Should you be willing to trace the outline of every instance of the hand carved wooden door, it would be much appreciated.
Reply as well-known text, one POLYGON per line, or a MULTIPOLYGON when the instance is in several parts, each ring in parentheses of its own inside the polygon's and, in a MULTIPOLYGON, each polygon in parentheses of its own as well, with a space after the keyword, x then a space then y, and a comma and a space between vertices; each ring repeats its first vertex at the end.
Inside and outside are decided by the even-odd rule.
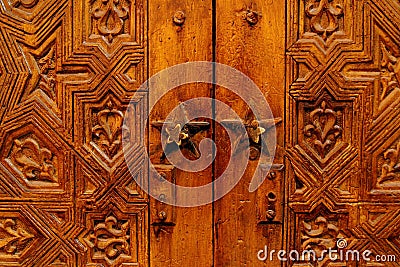
MULTIPOLYGON (((400 259, 399 197, 400 191, 400 2, 396 0, 258 0, 251 1, 187 0, 0 0, 0 266, 92 267, 113 266, 399 266, 395 259, 400 259), (195 61, 218 62, 239 70, 253 80, 269 104, 275 119, 259 122, 243 97, 225 87, 202 82, 183 84, 163 96, 146 119, 150 101, 158 89, 143 85, 153 75, 177 64, 195 61), (145 154, 149 154, 151 164, 165 181, 187 187, 197 187, 213 182, 226 170, 232 153, 242 141, 248 141, 250 153, 245 173, 236 186, 220 199, 201 206, 181 207, 165 204, 162 200, 173 194, 154 187, 157 198, 152 198, 137 183, 150 179, 150 173, 145 154), (170 162, 167 155, 180 152, 192 162, 201 156, 200 142, 211 138, 216 144, 213 163, 196 172, 182 171, 170 162), (260 162, 260 144, 267 142, 276 132, 276 148, 273 163, 260 162), (214 106, 219 100, 237 114, 237 119, 217 123, 211 120, 223 112, 214 106), (238 123, 246 126, 247 136, 237 136, 233 143, 226 130, 238 123), (351 258, 333 259, 325 253, 330 249, 353 253, 351 258), (248 192, 253 177, 267 178, 255 192, 248 192), (189 99, 207 99, 191 107, 180 104, 189 99), (188 119, 207 109, 212 118, 188 119), (302 258, 301 251, 315 251, 315 258, 302 258), (124 128, 125 115, 130 114, 132 128, 124 128), (176 117, 167 117, 177 106, 176 117)), ((203 194, 181 196, 179 201, 203 198, 203 194)), ((209 193, 211 198, 218 193, 219 188, 213 188, 209 193)), ((218 76, 214 68, 210 75, 214 81, 218 76)), ((189 75, 199 70, 192 69, 181 75, 189 75)))

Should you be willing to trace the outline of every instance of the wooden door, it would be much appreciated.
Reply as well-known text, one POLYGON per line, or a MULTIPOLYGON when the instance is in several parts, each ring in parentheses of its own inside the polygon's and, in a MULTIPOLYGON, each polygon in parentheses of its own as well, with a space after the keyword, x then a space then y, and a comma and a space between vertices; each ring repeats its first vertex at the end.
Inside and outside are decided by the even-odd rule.
MULTIPOLYGON (((206 0, 202 1, 140 0, 0 0, 0 266, 92 267, 111 266, 399 266, 394 258, 400 259, 399 197, 400 191, 400 106, 400 4, 398 0, 206 0), (210 99, 195 108, 181 107, 179 121, 208 108, 216 118, 215 102, 220 100, 235 111, 243 124, 249 124, 259 134, 250 143, 250 156, 245 173, 237 185, 222 198, 201 206, 179 207, 158 201, 174 192, 157 192, 157 199, 150 196, 135 181, 148 181, 151 174, 145 155, 149 154, 152 165, 165 180, 181 186, 194 187, 212 183, 224 172, 233 148, 224 125, 202 116, 184 125, 169 125, 168 114, 183 102, 195 98, 210 99), (152 96, 161 93, 143 85, 153 75, 177 64, 195 61, 215 61, 237 69, 254 81, 266 99, 275 118, 266 125, 256 121, 252 112, 241 96, 222 86, 204 83, 191 83, 177 87, 162 98, 146 118, 152 96), (207 138, 216 141, 215 160, 200 172, 181 171, 167 160, 161 140, 171 138, 170 153, 181 153, 190 160, 197 160, 200 141, 207 138), (345 251, 370 251, 369 260, 334 261, 325 256, 318 260, 279 259, 277 251, 314 250, 319 258, 329 248, 345 251), (276 150, 271 168, 260 169, 259 144, 273 138, 273 125, 276 130, 276 150), (254 175, 265 180, 255 192, 249 192, 249 185, 254 175), (123 126, 127 113, 134 127, 128 131, 123 126), (182 129, 193 131, 181 140, 179 136, 182 129), (179 129, 178 138, 167 135, 175 129, 179 129), (132 141, 125 146, 124 139, 132 141)), ((210 196, 218 193, 219 188, 214 188, 210 196)), ((193 199, 200 196, 190 195, 183 198, 193 199)), ((210 74, 215 79, 215 67, 210 74)), ((185 74, 196 73, 195 68, 185 74)))
POLYGON ((399 117, 398 108, 399 77, 398 73, 400 6, 398 1, 290 1, 287 7, 286 60, 286 135, 285 139, 286 167, 287 222, 285 227, 287 249, 313 249, 319 254, 330 246, 343 251, 356 250, 362 253, 369 249, 372 253, 369 261, 360 256, 360 261, 350 261, 342 263, 335 263, 326 259, 315 266, 398 266, 399 253, 398 232, 399 207, 398 196, 398 149, 399 117), (395 255, 398 261, 389 259, 390 255, 395 255), (321 229, 317 236, 312 230, 321 229))

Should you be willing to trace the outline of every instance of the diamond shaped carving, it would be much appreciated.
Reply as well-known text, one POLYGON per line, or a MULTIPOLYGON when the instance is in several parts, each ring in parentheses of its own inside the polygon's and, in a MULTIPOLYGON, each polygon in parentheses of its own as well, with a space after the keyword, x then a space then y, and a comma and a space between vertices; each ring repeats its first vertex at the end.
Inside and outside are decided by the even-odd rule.
POLYGON ((39 244, 44 241, 43 235, 36 229, 36 227, 17 210, 5 210, 3 208, 0 212, 0 262, 5 263, 14 264, 11 266, 26 266, 23 262, 31 257, 30 252, 31 250, 36 249, 39 244))
MULTIPOLYGON (((107 103, 103 107, 99 108, 93 108, 91 116, 92 118, 92 127, 91 132, 90 143, 98 149, 104 155, 109 159, 113 159, 122 149, 122 143, 123 121, 124 115, 122 111, 118 109, 113 99, 109 99, 107 103)), ((129 129, 124 129, 124 132, 129 131, 129 129)))
POLYGON ((132 99, 133 106, 127 111, 128 104, 131 100, 129 95, 124 95, 118 85, 111 81, 109 81, 98 88, 96 93, 80 93, 76 94, 76 107, 77 113, 86 123, 82 126, 75 129, 75 135, 77 142, 81 148, 80 152, 85 155, 92 154, 96 160, 107 172, 114 171, 114 167, 124 161, 122 145, 122 139, 126 138, 132 141, 131 147, 143 146, 143 140, 140 139, 140 131, 142 131, 144 126, 142 121, 136 121, 128 125, 137 125, 131 129, 123 130, 125 111, 134 113, 129 118, 142 118, 146 106, 145 93, 142 94, 138 93, 139 97, 132 99), (130 132, 126 137, 121 134, 130 132))
POLYGON ((9 173, 5 177, 9 183, 13 185, 15 190, 19 191, 23 197, 36 198, 36 197, 49 199, 63 195, 66 201, 71 193, 71 154, 67 152, 67 147, 65 143, 54 131, 48 124, 41 120, 40 116, 33 111, 29 111, 28 115, 24 115, 25 123, 21 125, 16 126, 12 121, 4 125, 4 131, 0 130, 0 134, 4 139, 3 145, 0 149, 1 156, 0 163, 9 173))
POLYGON ((336 157, 345 148, 351 143, 351 133, 347 131, 352 122, 351 108, 352 104, 348 101, 337 101, 327 93, 323 93, 321 97, 317 101, 311 102, 298 102, 298 109, 299 118, 298 129, 298 144, 303 150, 324 168, 332 158, 336 157))

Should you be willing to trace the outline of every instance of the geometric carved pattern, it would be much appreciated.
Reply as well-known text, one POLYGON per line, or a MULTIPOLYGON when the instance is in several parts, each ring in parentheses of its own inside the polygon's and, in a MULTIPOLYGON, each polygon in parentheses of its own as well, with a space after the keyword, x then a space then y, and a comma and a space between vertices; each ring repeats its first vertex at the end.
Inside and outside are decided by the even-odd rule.
POLYGON ((334 51, 338 45, 345 49, 352 46, 356 43, 361 42, 361 35, 356 34, 362 29, 362 25, 357 24, 362 17, 360 9, 363 3, 359 2, 352 2, 340 0, 301 0, 300 2, 292 1, 288 8, 288 13, 291 17, 291 22, 296 24, 288 24, 288 49, 294 51, 301 47, 303 51, 311 51, 315 52, 316 59, 323 65, 331 57, 336 56, 334 51))
POLYGON ((344 76, 353 79, 360 84, 365 83, 365 81, 374 81, 373 83, 369 82, 366 86, 367 90, 373 101, 373 120, 377 119, 381 115, 390 111, 389 107, 399 103, 400 90, 399 86, 400 74, 400 66, 399 62, 400 54, 400 50, 399 41, 394 39, 387 31, 391 31, 389 26, 382 26, 375 16, 378 16, 371 12, 372 19, 371 34, 374 37, 366 41, 365 55, 359 56, 360 64, 350 63, 351 67, 345 67, 344 76), (362 60, 366 60, 367 63, 361 63, 362 60))
POLYGON ((35 99, 47 106, 53 111, 56 116, 60 116, 60 107, 62 107, 63 100, 62 91, 60 80, 61 68, 59 63, 60 61, 60 57, 59 48, 62 46, 59 37, 59 32, 55 32, 49 39, 46 44, 36 49, 21 43, 20 47, 24 51, 25 63, 29 69, 31 74, 26 84, 26 88, 22 93, 22 97, 18 100, 21 102, 29 102, 35 99))
MULTIPOLYGON (((370 248, 374 254, 395 254, 397 259, 400 255, 399 230, 398 210, 400 187, 400 143, 399 138, 400 116, 400 33, 398 25, 400 21, 399 2, 390 0, 377 1, 305 0, 299 2, 292 0, 288 12, 288 27, 288 57, 290 66, 288 70, 289 106, 288 133, 290 143, 287 150, 292 169, 288 174, 292 187, 289 205, 295 218, 289 217, 288 227, 293 233, 287 243, 298 242, 297 248, 311 248, 316 251, 330 247, 336 248, 336 240, 344 237, 349 244, 348 249, 354 245, 360 251, 370 248), (329 210, 318 211, 319 204, 326 206, 329 210), (357 203, 355 207, 348 202, 357 203)), ((293 263, 293 266, 397 266, 397 263, 331 262, 325 260, 321 262, 309 262, 305 265, 293 263)))
MULTIPOLYGON (((122 115, 129 101, 127 93, 137 90, 137 86, 146 80, 146 47, 147 4, 141 0, 98 0, 70 1, 13 0, 0 2, 0 23, 1 74, 0 109, 1 160, 0 169, 1 186, 14 194, 1 194, 1 205, 8 205, 0 214, 0 260, 3 265, 36 266, 144 266, 147 262, 147 203, 120 162, 122 136, 120 134, 122 115), (64 248, 78 239, 86 251, 81 253, 73 252, 82 261, 76 262, 64 248), (19 201, 30 207, 25 216, 9 211, 19 201), (68 212, 55 207, 61 202, 66 203, 75 209, 70 214, 79 214, 72 221, 68 212), (44 234, 54 235, 54 246, 46 246, 42 240, 44 234), (90 214, 80 202, 87 199, 96 202, 90 214), (48 194, 57 194, 58 187, 67 192, 67 197, 47 198, 48 194), (70 230, 59 230, 68 220, 77 224, 70 230), (62 112, 55 118, 50 114, 54 107, 62 112), (71 164, 69 154, 73 154, 74 162, 81 162, 82 166, 71 164), (43 214, 36 212, 37 205, 44 205, 43 214), (85 67, 92 75, 85 75, 78 71, 85 67), (142 211, 137 211, 137 201, 141 198, 142 211), (45 258, 40 263, 32 261, 38 256, 45 258), (104 205, 116 197, 115 205, 104 205), (110 85, 105 91, 101 85, 110 85), (74 132, 69 137, 64 132, 74 132), (74 24, 74 31, 67 27, 74 24)), ((360 184, 348 182, 358 179, 355 174, 361 171, 376 188, 390 189, 397 187, 399 144, 398 135, 385 142, 385 133, 396 135, 394 128, 398 127, 399 77, 399 0, 376 0, 354 1, 332 0, 290 0, 288 4, 288 67, 293 75, 288 75, 288 99, 295 104, 288 107, 288 117, 301 119, 287 124, 289 145, 300 146, 301 152, 288 148, 296 159, 296 173, 289 177, 295 185, 297 195, 307 194, 308 199, 296 206, 290 204, 295 214, 297 238, 288 241, 308 247, 312 238, 327 247, 346 230, 350 228, 350 208, 345 205, 343 213, 333 211, 346 193, 359 190, 360 184), (362 86, 374 74, 378 91, 370 92, 367 86, 360 88, 348 77, 343 77, 344 65, 350 62, 356 65, 362 75, 366 73, 359 63, 369 61, 371 56, 375 61, 376 67, 368 77, 360 76, 362 86), (376 121, 378 131, 368 128, 363 136, 357 131, 378 117, 375 113, 384 118, 376 121), (312 205, 310 199, 329 204, 329 211, 317 212, 312 205), (366 153, 369 162, 375 163, 365 167, 360 160, 366 153), (369 150, 354 143, 365 139, 369 150), (329 80, 335 82, 321 90, 317 88, 329 80), (382 29, 377 39, 372 29, 382 29), (339 191, 333 198, 329 194, 333 190, 339 191), (381 114, 390 114, 391 121, 381 114), (346 168, 342 172, 336 171, 340 167, 346 168), (370 112, 370 106, 378 107, 370 112), (375 101, 371 106, 369 98, 375 101), (369 13, 372 8, 376 14, 369 13)), ((366 213, 367 222, 363 225, 364 216, 354 216, 351 229, 373 247, 386 248, 384 239, 390 238, 398 251, 400 234, 395 225, 399 223, 398 207, 392 208, 388 215, 379 207, 384 198, 378 195, 373 206, 366 213), (371 239, 365 238, 372 232, 371 239)), ((147 100, 138 100, 134 111, 137 119, 143 118, 147 100)), ((133 131, 143 131, 143 122, 139 121, 133 131)), ((147 178, 146 171, 137 169, 137 176, 147 178)), ((145 145, 138 139, 137 146, 145 145)), ((129 134, 140 136, 137 132, 129 134)))
POLYGON ((380 103, 379 106, 379 110, 382 110, 388 106, 388 104, 398 101, 398 97, 400 96, 400 59, 400 52, 398 47, 397 50, 397 57, 393 55, 392 49, 388 46, 381 42, 380 75, 380 82, 379 99, 380 103))
MULTIPOLYGON (((96 89, 95 93, 82 92, 76 93, 74 98, 76 110, 76 116, 87 122, 81 127, 76 127, 74 137, 77 141, 77 146, 81 148, 77 151, 87 158, 92 157, 106 170, 112 172, 116 170, 115 168, 124 161, 122 145, 122 138, 132 141, 132 146, 136 148, 143 145, 144 140, 140 140, 141 133, 143 125, 142 121, 137 120, 130 122, 136 126, 130 128, 131 132, 127 129, 123 130, 123 125, 125 113, 130 99, 130 95, 124 95, 119 84, 117 84, 113 81, 107 81, 96 89), (124 132, 125 136, 121 136, 124 132)), ((128 111, 133 113, 130 118, 142 118, 145 105, 145 94, 138 93, 139 97, 132 100, 132 108, 128 111)))
MULTIPOLYGON (((390 14, 391 6, 384 3, 371 5, 369 12, 371 19, 370 35, 373 37, 366 44, 370 47, 366 63, 362 65, 362 71, 357 72, 354 67, 352 71, 356 73, 360 76, 371 77, 372 82, 367 91, 371 96, 371 111, 367 115, 365 121, 369 123, 364 128, 366 144, 365 149, 367 159, 364 165, 366 171, 364 175, 364 199, 370 201, 388 203, 398 202, 398 196, 400 192, 400 186, 398 169, 399 139, 399 134, 398 130, 400 122, 399 118, 400 92, 400 66, 399 62, 400 54, 400 40, 399 36, 400 32, 397 25, 398 17, 395 12, 390 14), (382 13, 382 6, 388 9, 389 13, 382 13), (383 14, 388 17, 387 21, 381 18, 383 14)), ((396 11, 398 11, 398 3, 389 3, 397 5, 396 11)))
POLYGON ((393 91, 400 91, 400 57, 394 57, 388 48, 381 42, 382 57, 381 62, 381 82, 382 90, 381 101, 385 98, 393 91))
MULTIPOLYGON (((288 23, 287 56, 289 65, 287 73, 288 102, 287 131, 288 141, 286 149, 290 166, 287 172, 290 185, 289 207, 295 218, 288 217, 287 228, 293 232, 288 241, 288 248, 295 240, 298 248, 319 250, 335 246, 338 238, 355 238, 353 243, 359 250, 371 248, 374 254, 394 252, 398 258, 400 250, 393 248, 397 240, 393 233, 395 229, 393 219, 397 222, 400 184, 400 144, 399 140, 400 112, 400 32, 398 26, 400 21, 399 2, 390 0, 377 1, 307 0, 297 1, 291 0, 288 7, 288 23), (318 212, 319 204, 328 207, 329 211, 318 212), (364 210, 360 206, 375 203, 364 210), (348 203, 357 203, 357 209, 348 203)), ((307 262, 308 265, 293 264, 297 266, 336 266, 334 262, 307 262)), ((337 266, 353 266, 349 263, 337 262, 337 266)), ((354 266, 369 266, 364 263, 354 263, 354 266)), ((396 266, 388 264, 380 266, 396 266)))
MULTIPOLYGON (((99 266, 144 266, 148 263, 147 200, 135 183, 126 167, 122 153, 122 126, 124 113, 133 94, 147 78, 147 63, 145 58, 147 47, 147 0, 8 0, 0 3, 0 126, 0 266, 48 267, 99 266), (24 212, 15 211, 20 204, 24 212)), ((144 145, 141 137, 143 112, 146 108, 146 102, 139 100, 133 111, 135 120, 133 130, 135 146, 130 153, 137 166, 137 177, 147 177, 145 168, 137 150, 144 145)), ((148 99, 144 91, 142 99, 148 99)))
POLYGON ((55 64, 55 49, 53 45, 48 52, 42 57, 37 61, 37 63, 40 69, 39 74, 40 72, 40 78, 38 88, 44 92, 45 92, 54 102, 56 97, 55 86, 56 77, 55 64))

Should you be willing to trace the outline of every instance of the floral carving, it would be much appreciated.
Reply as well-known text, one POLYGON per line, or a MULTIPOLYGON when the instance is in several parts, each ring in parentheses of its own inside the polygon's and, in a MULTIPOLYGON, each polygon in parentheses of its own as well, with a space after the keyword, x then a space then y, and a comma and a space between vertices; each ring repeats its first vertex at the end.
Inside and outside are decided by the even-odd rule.
POLYGON ((342 132, 342 128, 337 124, 337 119, 338 113, 328 107, 325 101, 321 102, 321 107, 314 110, 310 113, 310 124, 304 127, 304 132, 305 136, 309 138, 309 141, 319 154, 320 157, 323 158, 332 150, 338 141, 341 136, 342 132))
POLYGON ((10 157, 13 163, 22 173, 25 178, 30 181, 53 182, 58 182, 57 171, 54 165, 55 157, 49 149, 41 147, 37 141, 32 138, 27 138, 24 140, 15 139, 11 157, 10 157))
POLYGON ((381 75, 380 79, 382 90, 380 99, 381 101, 390 95, 391 92, 395 91, 400 91, 400 84, 399 86, 400 78, 400 63, 399 59, 392 55, 385 45, 381 43, 382 58, 381 59, 381 75))
POLYGON ((306 14, 311 18, 310 22, 311 30, 320 35, 325 40, 333 33, 338 30, 339 25, 338 20, 343 14, 343 7, 339 4, 334 4, 335 0, 313 0, 308 2, 305 9, 306 14))
POLYGON ((115 36, 125 33, 125 21, 128 19, 130 2, 129 0, 97 0, 94 4, 91 12, 92 16, 97 22, 95 27, 100 35, 104 36, 108 43, 112 43, 115 36))
POLYGON ((389 149, 385 151, 383 156, 386 161, 387 162, 382 165, 381 171, 381 175, 378 179, 378 184, 382 185, 388 182, 399 179, 400 177, 400 142, 398 142, 396 148, 394 149, 389 149))
POLYGON ((18 253, 33 237, 34 239, 34 235, 30 233, 26 230, 22 228, 17 226, 15 219, 8 218, 3 222, 0 223, 0 230, 1 234, 0 243, 0 251, 10 255, 14 255, 18 253))
POLYGON ((103 110, 93 115, 94 119, 94 126, 92 129, 92 140, 109 158, 113 158, 121 148, 122 144, 123 113, 123 112, 115 108, 112 102, 110 101, 103 110))
POLYGON ((45 56, 44 56, 38 60, 39 72, 40 76, 38 88, 44 92, 53 100, 55 100, 56 96, 55 91, 56 80, 55 59, 55 54, 54 47, 52 47, 45 56))
POLYGON ((338 227, 328 221, 325 217, 319 216, 313 222, 309 223, 303 221, 303 226, 301 239, 302 245, 302 250, 311 250, 315 252, 318 257, 321 257, 322 251, 332 249, 337 246, 337 240, 345 238, 340 232, 338 227))
POLYGON ((129 256, 129 249, 130 245, 129 240, 130 239, 129 232, 129 221, 118 221, 118 219, 112 215, 110 215, 103 221, 95 223, 93 230, 84 239, 87 244, 92 250, 92 255, 94 259, 102 259, 107 261, 110 265, 121 256, 125 255, 129 256))

